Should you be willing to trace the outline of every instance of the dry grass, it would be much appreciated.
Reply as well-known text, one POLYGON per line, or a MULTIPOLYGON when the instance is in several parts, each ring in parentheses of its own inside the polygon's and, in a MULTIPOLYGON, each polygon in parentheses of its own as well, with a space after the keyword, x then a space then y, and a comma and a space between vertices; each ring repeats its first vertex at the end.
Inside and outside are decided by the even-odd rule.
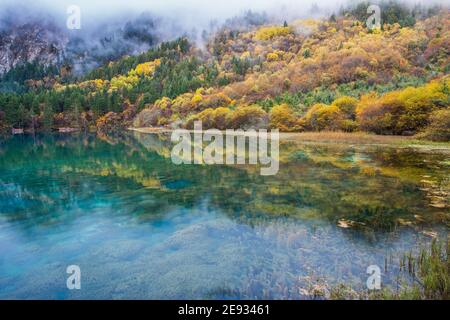
POLYGON ((335 131, 325 131, 321 132, 314 132, 292 133, 280 133, 281 138, 286 140, 305 141, 337 142, 347 143, 366 144, 392 144, 410 142, 414 140, 414 137, 392 136, 384 136, 359 132, 354 133, 350 133, 335 131))
MULTIPOLYGON (((280 133, 280 141, 289 141, 301 143, 306 142, 331 143, 368 145, 387 145, 399 147, 411 147, 423 149, 436 149, 450 151, 450 142, 435 142, 423 140, 419 140, 415 137, 409 136, 379 135, 362 132, 357 132, 351 133, 336 131, 324 131, 320 132, 312 132, 290 133, 280 133)), ((165 128, 129 128, 131 130, 143 133, 171 133, 173 130, 165 128)), ((191 132, 195 132, 192 129, 191 132)))
MULTIPOLYGON (((385 143, 387 144, 395 142, 403 142, 406 140, 412 140, 412 137, 388 136, 382 136, 360 132, 356 133, 351 133, 332 131, 325 131, 321 132, 313 132, 291 133, 280 133, 280 139, 284 140, 307 141, 338 142, 361 143, 385 143)), ((143 133, 157 133, 172 132, 173 130, 165 128, 153 128, 149 127, 147 128, 129 128, 131 130, 143 133)))

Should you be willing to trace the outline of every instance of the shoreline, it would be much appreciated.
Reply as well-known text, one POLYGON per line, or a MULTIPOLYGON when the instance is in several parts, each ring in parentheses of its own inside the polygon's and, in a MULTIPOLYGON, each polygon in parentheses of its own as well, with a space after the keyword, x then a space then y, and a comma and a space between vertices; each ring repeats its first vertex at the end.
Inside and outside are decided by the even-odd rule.
MULTIPOLYGON (((377 135, 361 132, 348 133, 346 132, 332 132, 324 131, 322 132, 295 132, 291 133, 283 132, 279 132, 280 141, 303 143, 312 143, 310 142, 323 143, 356 144, 357 145, 373 145, 408 148, 415 148, 417 149, 434 151, 439 150, 450 153, 450 142, 436 142, 424 140, 420 140, 412 136, 377 135)), ((140 128, 127 128, 130 131, 147 134, 166 134, 174 132, 175 129, 146 127, 140 128)), ((194 133, 194 130, 188 130, 190 133, 194 133)))

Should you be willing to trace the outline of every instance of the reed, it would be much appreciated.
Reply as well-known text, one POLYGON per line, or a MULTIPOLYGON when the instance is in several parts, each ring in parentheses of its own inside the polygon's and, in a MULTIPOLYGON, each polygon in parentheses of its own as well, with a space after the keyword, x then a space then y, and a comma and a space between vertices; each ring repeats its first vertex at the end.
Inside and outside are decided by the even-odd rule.
POLYGON ((429 248, 422 248, 417 256, 411 252, 405 253, 399 260, 399 268, 408 276, 410 281, 404 281, 405 279, 399 278, 396 288, 387 286, 378 291, 364 291, 356 292, 346 286, 341 284, 335 287, 330 290, 330 298, 336 300, 354 299, 371 300, 450 300, 450 263, 449 259, 450 247, 449 241, 443 241, 433 240, 429 248))

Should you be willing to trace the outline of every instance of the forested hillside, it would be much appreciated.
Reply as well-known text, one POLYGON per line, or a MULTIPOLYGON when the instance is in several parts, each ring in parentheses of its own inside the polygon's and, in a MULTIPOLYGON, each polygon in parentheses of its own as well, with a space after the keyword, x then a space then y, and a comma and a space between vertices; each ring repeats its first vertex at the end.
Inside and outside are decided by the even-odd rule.
POLYGON ((76 127, 85 130, 96 128, 103 131, 118 130, 131 126, 146 127, 191 128, 195 120, 202 120, 205 128, 277 128, 285 132, 318 131, 326 130, 365 131, 380 134, 411 135, 417 134, 435 140, 450 141, 450 79, 448 75, 450 68, 450 14, 448 8, 407 8, 391 2, 383 7, 383 24, 381 29, 369 30, 365 24, 367 4, 343 10, 323 19, 294 20, 272 25, 250 25, 234 28, 231 22, 200 44, 183 38, 163 44, 140 55, 124 57, 94 70, 80 78, 70 77, 70 67, 42 69, 33 64, 13 69, 3 76, 2 83, 10 89, 0 94, 0 127, 6 132, 12 127, 30 130, 47 130, 63 127, 76 127))

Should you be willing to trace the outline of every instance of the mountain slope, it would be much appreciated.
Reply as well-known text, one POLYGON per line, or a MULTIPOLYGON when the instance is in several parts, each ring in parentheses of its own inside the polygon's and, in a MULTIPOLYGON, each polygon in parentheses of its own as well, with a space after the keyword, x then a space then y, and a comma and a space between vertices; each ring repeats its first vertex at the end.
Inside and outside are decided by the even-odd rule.
POLYGON ((50 88, 39 81, 28 81, 29 91, 21 95, 5 94, 0 96, 3 113, 3 125, 38 128, 74 126, 86 128, 96 126, 105 131, 130 125, 143 126, 191 127, 194 121, 202 120, 205 127, 226 128, 277 128, 283 131, 363 130, 381 134, 414 134, 422 131, 437 117, 444 117, 449 105, 448 85, 450 26, 450 15, 447 9, 420 16, 416 14, 413 19, 399 11, 399 17, 408 22, 402 25, 397 23, 385 24, 378 30, 368 30, 358 17, 345 13, 324 19, 295 20, 280 24, 260 26, 250 25, 245 28, 234 28, 228 25, 209 37, 201 50, 185 38, 170 42, 136 56, 131 56, 110 62, 74 82, 60 77, 54 77, 50 88), (370 119, 378 119, 379 125, 372 124, 370 119))

